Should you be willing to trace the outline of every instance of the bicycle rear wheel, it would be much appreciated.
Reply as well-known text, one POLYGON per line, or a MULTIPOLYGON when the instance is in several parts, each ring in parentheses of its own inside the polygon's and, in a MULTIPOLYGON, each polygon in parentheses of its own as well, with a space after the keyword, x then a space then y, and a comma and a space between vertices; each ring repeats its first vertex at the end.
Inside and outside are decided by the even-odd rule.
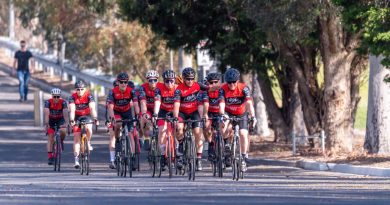
POLYGON ((132 178, 132 175, 134 163, 133 159, 134 155, 131 150, 131 143, 128 137, 126 137, 127 150, 127 154, 126 156, 127 160, 126 161, 128 166, 127 168, 129 173, 129 177, 132 178))
POLYGON ((217 147, 216 151, 217 150, 216 154, 217 156, 217 163, 218 175, 221 179, 223 176, 224 154, 223 152, 224 148, 222 137, 221 135, 218 135, 218 138, 216 146, 217 147))

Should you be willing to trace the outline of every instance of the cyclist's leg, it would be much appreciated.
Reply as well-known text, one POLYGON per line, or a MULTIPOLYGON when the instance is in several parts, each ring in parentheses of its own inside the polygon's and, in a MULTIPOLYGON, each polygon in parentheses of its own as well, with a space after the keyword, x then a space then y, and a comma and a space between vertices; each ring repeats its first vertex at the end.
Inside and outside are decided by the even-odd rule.
MULTIPOLYGON (((201 129, 201 123, 200 121, 198 122, 194 122, 192 123, 192 127, 195 139, 196 151, 196 167, 197 171, 201 171, 202 169, 202 163, 201 158, 202 160, 203 146, 203 142, 201 129)), ((200 116, 197 110, 195 112, 189 115, 189 118, 193 120, 201 120, 200 116)))
MULTIPOLYGON (((163 120, 158 120, 157 124, 158 126, 158 138, 161 156, 161 161, 160 159, 161 166, 164 170, 165 165, 166 165, 165 161, 166 143, 166 139, 167 123, 163 120)), ((160 110, 159 114, 158 115, 159 118, 165 117, 166 112, 164 110, 160 110)))
POLYGON ((241 163, 242 170, 245 171, 247 170, 248 152, 248 147, 249 142, 248 138, 248 120, 246 116, 247 115, 243 115, 244 119, 239 123, 240 131, 239 129, 240 141, 240 150, 242 155, 242 159, 243 159, 241 163))
POLYGON ((79 168, 79 162, 80 146, 80 139, 81 131, 80 129, 77 125, 73 127, 74 139, 73 148, 75 160, 75 168, 79 168))
POLYGON ((109 144, 110 162, 109 167, 112 169, 116 168, 115 167, 115 162, 114 164, 115 158, 115 148, 116 142, 115 133, 113 129, 113 125, 111 124, 112 125, 108 126, 109 134, 109 144))
POLYGON ((48 165, 52 165, 54 160, 53 161, 54 156, 53 153, 54 149, 53 151, 54 137, 54 129, 50 126, 48 130, 47 136, 48 136, 47 146, 48 158, 48 165))

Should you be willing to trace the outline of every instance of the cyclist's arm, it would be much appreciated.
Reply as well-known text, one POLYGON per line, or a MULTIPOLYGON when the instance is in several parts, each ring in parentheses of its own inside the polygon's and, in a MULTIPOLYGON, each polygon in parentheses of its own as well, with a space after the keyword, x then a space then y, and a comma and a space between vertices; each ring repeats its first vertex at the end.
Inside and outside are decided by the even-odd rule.
POLYGON ((141 100, 140 103, 140 107, 142 115, 143 114, 147 112, 146 100, 141 100))
POLYGON ((251 98, 250 91, 248 87, 246 87, 243 89, 243 93, 245 97, 245 99, 246 107, 249 112, 249 117, 255 117, 255 113, 253 103, 253 99, 251 98))
POLYGON ((113 108, 114 110, 114 104, 110 104, 112 103, 108 104, 108 114, 109 118, 114 119, 115 117, 114 112, 113 108))
POLYGON ((203 104, 203 117, 206 118, 208 117, 207 113, 208 115, 209 105, 209 99, 207 91, 206 93, 205 91, 201 97, 200 102, 201 103, 203 104))
POLYGON ((219 113, 222 115, 226 114, 225 113, 225 106, 226 106, 225 104, 224 93, 223 89, 220 89, 219 92, 219 113))
POLYGON ((174 117, 178 118, 180 106, 181 94, 181 92, 178 88, 175 92, 174 97, 174 102, 173 117, 174 117))
POLYGON ((139 102, 138 101, 133 103, 134 109, 136 115, 139 115, 140 111, 139 102))
POLYGON ((75 120, 75 113, 76 107, 74 103, 69 103, 69 111, 70 119, 68 120, 73 121, 75 120))
POLYGON ((69 122, 68 109, 66 108, 64 109, 63 110, 63 114, 65 122, 65 125, 69 124, 69 122))
POLYGON ((155 91, 155 97, 154 106, 154 110, 153 114, 156 115, 158 115, 160 109, 161 101, 161 92, 159 88, 156 88, 155 91))
POLYGON ((49 115, 50 111, 49 108, 44 108, 44 124, 47 125, 49 124, 49 115))
POLYGON ((91 102, 90 101, 89 106, 91 110, 91 117, 94 119, 98 118, 97 117, 96 107, 96 103, 95 102, 91 102))

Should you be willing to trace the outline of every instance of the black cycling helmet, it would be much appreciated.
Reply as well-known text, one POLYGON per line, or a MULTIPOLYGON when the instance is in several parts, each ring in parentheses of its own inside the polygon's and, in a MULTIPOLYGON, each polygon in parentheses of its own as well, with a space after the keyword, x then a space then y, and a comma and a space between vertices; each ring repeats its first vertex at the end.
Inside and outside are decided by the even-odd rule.
POLYGON ((75 88, 77 89, 78 88, 85 88, 86 87, 84 82, 82 80, 78 80, 75 84, 75 88))
POLYGON ((184 78, 195 78, 195 70, 193 68, 189 67, 185 68, 184 68, 182 72, 183 79, 184 78))
POLYGON ((240 72, 237 69, 233 68, 229 68, 225 73, 225 81, 227 82, 231 82, 238 81, 240 76, 240 72))
POLYGON ((165 70, 163 73, 163 79, 175 79, 176 76, 174 71, 172 70, 165 70))
POLYGON ((135 85, 133 81, 129 80, 131 81, 128 81, 128 86, 132 88, 133 90, 135 86, 135 85))
POLYGON ((221 76, 221 74, 216 72, 210 72, 212 73, 208 73, 207 78, 206 76, 207 81, 220 80, 221 76))
POLYGON ((129 79, 129 77, 127 73, 125 72, 121 72, 123 73, 119 73, 117 76, 117 81, 128 81, 129 79))

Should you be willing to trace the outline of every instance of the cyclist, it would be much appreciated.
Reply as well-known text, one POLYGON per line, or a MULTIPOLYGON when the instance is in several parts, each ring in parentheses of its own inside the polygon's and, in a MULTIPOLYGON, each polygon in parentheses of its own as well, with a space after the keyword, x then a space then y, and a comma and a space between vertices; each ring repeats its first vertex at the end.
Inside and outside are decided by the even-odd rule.
MULTIPOLYGON (((109 94, 107 98, 109 116, 111 121, 114 121, 115 125, 114 127, 115 131, 115 138, 119 138, 119 133, 122 123, 116 123, 115 120, 126 120, 133 119, 132 110, 131 112, 132 101, 136 99, 135 91, 128 85, 129 77, 127 73, 123 72, 117 75, 118 86, 114 87, 109 94)), ((132 135, 133 123, 129 122, 128 121, 127 125, 129 137, 131 144, 131 150, 134 154, 134 140, 132 135)), ((115 168, 114 160, 115 156, 115 146, 109 148, 114 151, 110 151, 110 168, 115 168)))
POLYGON ((146 139, 149 139, 150 136, 152 131, 152 127, 149 122, 148 124, 146 120, 151 119, 154 107, 155 95, 155 91, 157 87, 161 88, 165 85, 162 83, 158 82, 159 75, 157 71, 153 70, 151 70, 146 73, 145 78, 149 81, 145 83, 140 86, 139 91, 140 108, 141 112, 141 116, 140 123, 142 131, 143 132, 146 139))
MULTIPOLYGON (((155 88, 155 100, 153 114, 153 118, 165 118, 166 114, 173 111, 174 103, 174 96, 176 87, 175 80, 175 75, 174 71, 170 70, 165 70, 162 75, 164 82, 163 86, 155 88)), ((163 171, 165 169, 166 161, 165 156, 166 146, 167 124, 164 120, 157 121, 158 129, 158 134, 161 154, 161 158, 160 162, 163 171)))
POLYGON ((220 80, 221 78, 221 74, 216 72, 212 72, 208 74, 206 78, 208 86, 210 87, 208 91, 203 91, 202 100, 204 109, 203 110, 203 118, 205 118, 205 124, 203 132, 205 139, 209 142, 208 157, 210 161, 211 161, 215 155, 214 150, 214 142, 212 138, 211 120, 208 119, 211 118, 220 116, 219 111, 219 90, 221 86, 220 80))
MULTIPOLYGON (((173 113, 174 117, 179 118, 178 128, 178 132, 177 139, 179 143, 178 156, 178 161, 177 165, 179 169, 182 168, 182 163, 180 157, 183 153, 183 136, 184 120, 190 119, 193 120, 201 120, 198 110, 198 94, 202 87, 195 81, 195 71, 192 67, 188 67, 182 70, 182 76, 184 80, 184 84, 179 84, 175 91, 175 101, 173 113)), ((194 134, 195 138, 196 150, 197 154, 196 165, 196 170, 201 172, 202 168, 201 160, 203 148, 203 142, 201 138, 201 131, 200 129, 201 125, 201 121, 192 123, 192 127, 194 134)))
POLYGON ((48 136, 47 148, 48 154, 48 164, 51 165, 54 163, 53 148, 54 139, 55 125, 61 126, 60 131, 61 142, 63 145, 63 140, 65 139, 66 133, 65 125, 69 125, 68 112, 68 108, 67 104, 65 100, 61 98, 61 90, 58 88, 53 88, 51 91, 52 98, 45 101, 44 105, 45 125, 46 132, 48 136))
MULTIPOLYGON (((252 99, 250 95, 250 91, 246 84, 239 82, 240 73, 237 69, 233 68, 229 68, 225 73, 225 80, 227 83, 223 84, 221 88, 219 93, 220 107, 220 114, 224 115, 227 117, 234 116, 239 117, 243 117, 243 120, 239 122, 240 147, 243 159, 242 162, 241 167, 244 172, 247 168, 248 156, 248 149, 249 145, 248 132, 248 110, 249 112, 249 117, 254 126, 255 123, 256 125, 256 121, 253 103, 252 99)), ((225 140, 225 155, 231 155, 230 144, 231 138, 225 140)), ((231 132, 232 126, 227 126, 229 122, 226 120, 223 130, 225 138, 231 132)), ((225 157, 229 159, 231 157, 225 157)), ((226 164, 230 164, 227 161, 226 164)))
MULTIPOLYGON (((95 124, 98 125, 96 106, 95 100, 91 94, 86 88, 86 84, 80 80, 75 83, 76 92, 72 94, 69 98, 70 119, 70 123, 73 128, 74 138, 74 146, 73 146, 75 161, 74 167, 77 169, 80 167, 79 160, 80 144, 80 140, 81 130, 79 126, 74 123, 79 120, 83 118, 90 122, 93 118, 95 124)), ((90 143, 92 135, 92 124, 87 124, 86 126, 87 138, 89 143, 88 145, 90 150, 94 150, 90 143)))

